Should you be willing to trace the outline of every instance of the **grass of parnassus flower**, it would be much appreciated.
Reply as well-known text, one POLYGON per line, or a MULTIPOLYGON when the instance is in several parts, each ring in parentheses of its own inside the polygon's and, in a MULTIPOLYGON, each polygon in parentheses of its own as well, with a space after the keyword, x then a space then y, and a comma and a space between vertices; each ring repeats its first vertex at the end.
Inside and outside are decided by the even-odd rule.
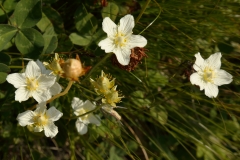
MULTIPOLYGON (((50 159, 130 159, 167 159, 171 160, 178 159, 230 160, 240 158, 239 147, 240 132, 239 127, 239 55, 239 25, 238 10, 240 2, 234 1, 186 1, 171 0, 173 1, 151 1, 133 31, 135 35, 146 29, 142 34, 148 40, 147 49, 148 58, 143 59, 141 64, 131 73, 112 66, 110 58, 101 61, 106 54, 99 47, 93 46, 86 47, 84 52, 79 53, 82 61, 94 68, 90 74, 80 79, 81 84, 74 84, 68 94, 54 101, 50 105, 60 109, 64 114, 61 120, 55 123, 59 128, 58 136, 53 139, 48 139, 41 133, 33 133, 17 125, 16 118, 23 110, 29 108, 28 104, 35 103, 30 100, 26 103, 19 103, 14 101, 14 89, 8 84, 9 89, 5 98, 1 99, 1 138, 2 144, 0 153, 2 159, 37 159, 41 158, 50 159), (126 97, 117 105, 125 108, 115 108, 122 118, 120 122, 112 116, 100 109, 98 113, 102 115, 101 127, 90 125, 87 135, 81 136, 76 132, 74 116, 71 107, 72 97, 76 96, 85 100, 100 101, 88 78, 96 79, 101 74, 101 70, 112 75, 116 80, 117 89, 126 97), (205 59, 215 52, 222 52, 222 68, 233 75, 233 82, 228 85, 220 86, 217 98, 212 99, 207 97, 198 87, 191 84, 188 77, 192 72, 192 63, 196 62, 194 56, 198 51, 205 59)), ((73 4, 60 5, 61 1, 53 7, 61 13, 66 12, 72 15, 73 4)), ((66 88, 68 82, 60 79, 60 84, 66 88)), ((134 14, 135 20, 141 10, 137 10, 134 14)), ((63 21, 68 22, 67 18, 63 16, 63 21)), ((143 8, 145 2, 139 1, 143 8)), ((48 56, 43 56, 42 59, 46 60, 48 56)), ((116 16, 119 20, 122 15, 116 16)))

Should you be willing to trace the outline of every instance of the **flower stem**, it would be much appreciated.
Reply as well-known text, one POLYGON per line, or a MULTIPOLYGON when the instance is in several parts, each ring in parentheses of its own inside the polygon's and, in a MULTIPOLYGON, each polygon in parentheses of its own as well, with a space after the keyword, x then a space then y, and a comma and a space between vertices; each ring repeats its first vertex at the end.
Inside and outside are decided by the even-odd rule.
POLYGON ((67 94, 73 83, 73 81, 69 81, 67 88, 62 92, 54 96, 45 103, 50 103, 51 102, 57 98, 66 94, 67 94))
POLYGON ((144 12, 149 4, 151 0, 147 0, 147 1, 141 11, 137 18, 136 18, 135 23, 136 25, 142 16, 144 12))
POLYGON ((102 64, 105 60, 113 54, 114 53, 107 53, 106 56, 105 56, 92 68, 82 81, 82 83, 86 81, 91 75, 98 66, 102 64))

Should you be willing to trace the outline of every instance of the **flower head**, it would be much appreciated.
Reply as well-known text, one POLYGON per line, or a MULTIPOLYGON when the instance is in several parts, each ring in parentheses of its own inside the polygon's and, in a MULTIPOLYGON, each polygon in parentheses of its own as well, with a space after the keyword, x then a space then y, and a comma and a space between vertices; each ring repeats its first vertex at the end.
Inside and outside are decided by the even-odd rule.
POLYGON ((52 107, 47 110, 46 108, 46 104, 47 103, 43 102, 39 104, 38 103, 36 110, 34 111, 28 110, 22 113, 18 114, 17 119, 20 125, 23 126, 30 126, 33 130, 35 132, 40 132, 44 130, 46 137, 50 137, 53 138, 58 132, 58 128, 59 127, 55 126, 54 121, 56 121, 60 119, 61 116, 62 118, 63 113, 62 113, 54 107, 52 107))
POLYGON ((94 115, 93 113, 89 113, 85 115, 82 114, 84 114, 90 111, 91 111, 97 107, 88 100, 84 102, 78 98, 76 97, 74 97, 71 104, 74 111, 74 113, 76 116, 80 116, 77 120, 75 124, 76 124, 77 131, 82 135, 87 133, 88 128, 87 127, 89 123, 92 123, 98 126, 100 125, 100 119, 99 117, 94 115), (84 116, 81 116, 82 115, 84 116))
POLYGON ((52 93, 51 95, 50 89, 54 84, 56 80, 56 77, 47 75, 41 73, 41 70, 37 63, 33 61, 31 61, 27 64, 26 68, 25 73, 17 73, 9 74, 6 79, 9 83, 13 84, 16 89, 17 87, 17 89, 15 93, 15 100, 20 102, 25 101, 29 99, 29 97, 33 97, 38 103, 46 101, 51 98, 52 93))
POLYGON ((120 96, 119 98, 119 94, 117 90, 116 91, 117 86, 114 86, 106 95, 105 93, 105 97, 102 99, 102 103, 107 103, 114 107, 116 107, 116 103, 119 103, 123 97, 120 96))
POLYGON ((61 67, 61 64, 65 62, 64 61, 61 57, 60 59, 58 53, 55 53, 55 57, 54 58, 50 63, 46 62, 43 63, 46 67, 47 68, 52 71, 54 75, 58 75, 61 76, 64 72, 61 67))
POLYGON ((90 79, 90 81, 94 87, 94 88, 96 92, 96 93, 100 94, 104 94, 108 93, 113 86, 114 86, 115 82, 115 77, 113 80, 110 75, 106 74, 102 71, 101 72, 101 76, 94 81, 93 79, 90 79))
POLYGON ((128 65, 130 60, 131 49, 137 47, 144 47, 147 43, 147 41, 143 36, 139 35, 134 35, 132 34, 132 30, 134 27, 134 19, 132 15, 127 15, 120 19, 120 23, 121 24, 117 25, 108 17, 104 18, 102 25, 103 29, 103 31, 107 33, 107 38, 101 41, 100 41, 98 45, 107 53, 114 52, 120 64, 124 65, 128 65))
POLYGON ((226 84, 228 84, 232 82, 232 75, 225 71, 220 69, 221 65, 221 60, 220 60, 222 56, 220 52, 219 52, 212 55, 207 59, 205 60, 201 57, 200 53, 195 54, 196 60, 195 65, 194 63, 193 68, 197 71, 190 76, 190 80, 192 84, 199 85, 200 89, 201 90, 205 90, 205 95, 209 97, 210 98, 215 97, 213 98, 217 97, 219 91, 217 87, 226 84))

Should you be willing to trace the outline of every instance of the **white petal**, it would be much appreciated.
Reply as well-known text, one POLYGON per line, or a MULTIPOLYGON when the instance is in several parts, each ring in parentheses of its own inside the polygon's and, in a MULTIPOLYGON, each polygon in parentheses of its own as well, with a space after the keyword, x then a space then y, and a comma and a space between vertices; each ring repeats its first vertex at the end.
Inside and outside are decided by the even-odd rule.
POLYGON ((34 123, 33 119, 34 115, 35 115, 33 111, 29 110, 26 111, 22 113, 18 114, 17 119, 17 120, 19 123, 19 125, 23 126, 30 125, 34 123))
POLYGON ((101 124, 100 117, 96 115, 90 114, 89 114, 88 118, 90 123, 94 124, 98 126, 101 124))
POLYGON ((47 108, 46 103, 47 102, 43 102, 39 103, 36 107, 36 110, 33 112, 37 115, 41 115, 45 114, 47 108))
POLYGON ((216 52, 218 53, 213 54, 207 59, 206 60, 207 64, 211 67, 215 69, 220 69, 221 65, 221 58, 222 56, 220 52, 216 52))
POLYGON ((74 111, 75 110, 82 108, 82 107, 84 103, 83 101, 76 97, 74 97, 72 101, 71 105, 74 111))
POLYGON ((80 135, 86 134, 88 130, 87 125, 87 124, 80 121, 78 120, 80 119, 78 119, 75 124, 76 126, 76 128, 80 135))
POLYGON ((116 35, 117 31, 117 26, 109 17, 105 17, 103 21, 102 26, 104 32, 107 33, 108 36, 112 37, 116 35))
POLYGON ((113 51, 113 50, 115 46, 113 40, 109 39, 111 38, 107 38, 103 40, 102 40, 98 43, 98 47, 99 45, 103 51, 104 49, 106 53, 114 52, 113 51))
POLYGON ((190 78, 190 82, 194 85, 194 84, 199 86, 201 91, 202 90, 205 88, 205 84, 204 81, 203 81, 201 76, 196 72, 196 73, 191 74, 190 78))
POLYGON ((29 99, 30 96, 31 98, 31 92, 29 92, 25 87, 22 87, 18 88, 15 92, 15 100, 20 102, 25 101, 29 99))
POLYGON ((217 86, 216 85, 211 83, 207 83, 205 87, 205 95, 209 97, 210 98, 216 98, 218 94, 219 91, 217 86))
POLYGON ((39 87, 40 89, 44 89, 49 88, 55 83, 56 77, 54 76, 41 75, 38 79, 39 87))
POLYGON ((127 15, 120 19, 120 26, 119 24, 118 30, 119 32, 124 34, 125 35, 133 34, 132 33, 132 29, 133 29, 135 24, 134 23, 134 18, 133 16, 128 14, 129 15, 127 15))
POLYGON ((224 84, 228 84, 232 82, 232 75, 230 74, 224 70, 218 70, 216 74, 216 78, 214 80, 214 84, 218 85, 219 86, 220 86, 224 84))
POLYGON ((54 107, 50 107, 52 108, 49 108, 46 112, 47 117, 52 121, 56 121, 60 119, 61 116, 62 118, 63 114, 63 113, 58 110, 54 107))
POLYGON ((128 65, 130 61, 131 50, 129 49, 124 49, 118 48, 114 50, 114 52, 116 56, 119 63, 123 65, 128 65))
POLYGON ((34 128, 34 132, 41 132, 43 129, 43 127, 41 126, 35 126, 34 128))
POLYGON ((90 111, 96 108, 96 106, 88 100, 86 100, 83 105, 84 110, 90 111))
POLYGON ((32 93, 32 97, 39 103, 44 102, 50 99, 51 97, 51 92, 50 94, 49 90, 43 91, 45 90, 40 90, 42 91, 36 91, 32 93))
POLYGON ((24 83, 26 82, 26 78, 23 74, 17 73, 12 73, 14 74, 9 74, 6 79, 8 82, 9 83, 13 85, 14 85, 15 88, 18 88, 27 84, 24 83))
POLYGON ((26 75, 26 77, 34 78, 39 76, 41 73, 41 71, 39 67, 36 63, 37 62, 31 61, 27 64, 27 65, 25 73, 26 75))
POLYGON ((55 82, 50 88, 50 94, 53 95, 59 94, 62 90, 62 87, 58 84, 60 83, 55 82))
POLYGON ((49 122, 48 124, 44 126, 44 132, 46 136, 47 137, 51 137, 52 139, 55 135, 56 137, 56 135, 58 132, 58 128, 53 122, 49 122))
POLYGON ((130 40, 126 43, 129 45, 130 49, 137 47, 144 47, 147 43, 147 41, 143 36, 139 35, 133 35, 128 39, 130 40))
POLYGON ((40 69, 42 74, 44 74, 49 75, 52 71, 51 70, 47 70, 44 65, 41 61, 37 60, 36 62, 40 69))
POLYGON ((194 66, 193 64, 193 68, 197 71, 202 70, 204 65, 204 61, 205 62, 203 58, 202 57, 199 52, 196 54, 195 53, 196 60, 194 66))

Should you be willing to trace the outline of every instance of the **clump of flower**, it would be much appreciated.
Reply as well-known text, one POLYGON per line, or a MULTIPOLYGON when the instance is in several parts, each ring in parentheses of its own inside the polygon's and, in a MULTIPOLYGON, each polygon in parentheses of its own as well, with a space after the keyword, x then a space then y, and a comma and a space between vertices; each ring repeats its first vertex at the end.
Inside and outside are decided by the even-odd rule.
POLYGON ((74 114, 77 116, 79 116, 75 124, 77 129, 78 133, 82 135, 87 133, 88 129, 88 124, 91 123, 96 125, 99 126, 101 122, 100 121, 100 117, 95 115, 92 113, 86 113, 93 110, 97 107, 95 105, 88 100, 87 100, 84 102, 78 98, 76 97, 74 97, 71 104, 74 111, 74 114), (85 114, 87 115, 84 115, 85 114))
POLYGON ((200 90, 205 90, 205 95, 209 97, 210 98, 217 97, 219 91, 217 87, 226 84, 228 84, 232 82, 232 75, 227 72, 224 70, 220 69, 221 65, 221 58, 222 56, 220 52, 218 52, 216 53, 211 55, 208 59, 204 60, 201 56, 200 53, 195 54, 196 60, 195 65, 194 63, 193 68, 197 71, 191 75, 190 78, 191 83, 199 86, 200 88, 200 90))
POLYGON ((118 61, 121 65, 128 65, 130 61, 131 49, 135 48, 136 47, 144 47, 147 43, 147 41, 143 36, 139 35, 133 35, 132 29, 133 29, 135 25, 133 16, 128 14, 129 15, 127 15, 120 19, 120 23, 121 24, 117 25, 108 17, 104 18, 102 25, 103 29, 103 31, 107 33, 107 38, 101 41, 100 41, 98 45, 107 53, 111 53, 111 52, 115 53, 116 56, 118 61))
POLYGON ((41 69, 36 62, 32 61, 30 61, 27 65, 24 73, 17 73, 9 74, 6 79, 9 83, 13 84, 15 88, 18 88, 15 92, 15 100, 20 102, 25 101, 32 97, 39 103, 46 101, 51 98, 51 96, 56 94, 60 92, 61 91, 61 87, 60 86, 56 81, 56 77, 41 72, 41 69))
POLYGON ((68 59, 65 61, 62 59, 58 57, 60 56, 56 53, 55 52, 55 57, 52 61, 51 63, 44 62, 44 66, 45 64, 47 68, 53 71, 54 74, 59 75, 59 76, 67 79, 73 81, 79 81, 79 77, 80 77, 86 74, 91 68, 91 66, 88 66, 86 67, 82 64, 78 55, 77 54, 76 59, 71 59, 73 58, 68 59))
POLYGON ((117 90, 116 91, 117 86, 113 86, 115 85, 115 79, 112 79, 111 76, 106 74, 102 71, 100 77, 96 79, 96 81, 92 79, 90 79, 90 81, 94 87, 95 90, 97 94, 102 95, 103 95, 104 98, 102 98, 102 103, 108 103, 113 106, 116 106, 116 103, 119 103, 123 97, 119 96, 119 94, 117 90))
POLYGON ((102 104, 102 109, 106 111, 106 112, 110 114, 118 120, 121 120, 121 116, 113 109, 116 108, 116 103, 119 103, 123 97, 124 96, 120 96, 118 91, 116 90, 117 86, 116 84, 115 86, 115 77, 113 80, 112 77, 110 75, 106 74, 102 71, 101 74, 101 76, 95 80, 91 79, 90 80, 90 81, 94 87, 96 93, 103 96, 102 100, 103 106, 102 104))
POLYGON ((56 121, 60 119, 62 117, 63 113, 62 113, 54 107, 52 107, 47 110, 46 103, 47 102, 43 102, 39 104, 38 103, 36 110, 34 111, 28 110, 22 113, 18 114, 17 118, 17 122, 18 120, 20 126, 28 126, 35 132, 40 132, 44 130, 44 133, 46 137, 50 137, 53 138, 58 132, 58 128, 54 123, 54 121, 56 121))

